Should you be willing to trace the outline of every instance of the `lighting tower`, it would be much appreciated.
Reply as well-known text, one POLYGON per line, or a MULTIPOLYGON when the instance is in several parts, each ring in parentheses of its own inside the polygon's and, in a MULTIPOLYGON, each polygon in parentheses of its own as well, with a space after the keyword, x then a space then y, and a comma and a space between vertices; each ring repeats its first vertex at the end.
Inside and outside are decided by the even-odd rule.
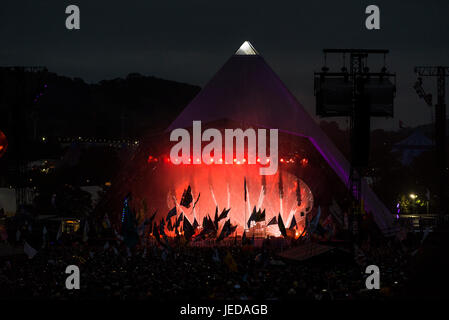
POLYGON ((368 164, 370 140, 370 117, 393 117, 393 104, 396 91, 396 74, 388 73, 385 64, 386 54, 390 51, 381 49, 324 49, 325 64, 321 72, 315 73, 316 113, 322 117, 350 117, 350 141, 351 147, 350 170, 347 185, 353 200, 350 217, 353 222, 351 226, 353 233, 357 233, 357 221, 362 211, 361 205, 362 179, 365 169, 368 164), (327 54, 340 54, 343 59, 343 65, 340 72, 329 72, 327 65, 327 54), (370 72, 367 61, 369 55, 383 55, 383 66, 379 72, 370 72), (349 54, 349 71, 346 65, 346 58, 349 54))
POLYGON ((448 214, 448 207, 447 184, 449 180, 449 173, 446 162, 447 157, 446 152, 446 114, 445 93, 446 77, 449 77, 449 67, 439 66, 418 66, 414 69, 418 77, 418 79, 414 86, 415 89, 419 97, 424 99, 428 106, 432 107, 432 95, 425 92, 422 86, 422 77, 433 77, 437 79, 437 102, 435 105, 435 139, 436 161, 437 166, 440 172, 439 177, 439 203, 440 213, 448 214))

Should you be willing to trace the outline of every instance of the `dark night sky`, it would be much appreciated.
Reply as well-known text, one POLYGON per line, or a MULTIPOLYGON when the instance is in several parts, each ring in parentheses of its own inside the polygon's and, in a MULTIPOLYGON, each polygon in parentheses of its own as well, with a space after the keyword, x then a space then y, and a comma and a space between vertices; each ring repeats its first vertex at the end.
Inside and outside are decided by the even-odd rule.
MULTIPOLYGON (((157 1, 151 0, 131 1, 79 0, 67 1, 3 0, 0 4, 0 65, 43 65, 60 74, 82 78, 90 82, 122 76, 135 72, 203 86, 244 40, 249 40, 285 82, 310 113, 314 114, 313 73, 321 68, 323 60, 321 50, 325 47, 387 48, 391 50, 388 62, 389 69, 398 73, 398 95, 396 101, 396 115, 394 120, 376 119, 373 123, 374 128, 396 129, 400 119, 410 126, 430 122, 430 110, 417 97, 412 88, 415 78, 413 65, 449 64, 449 4, 448 0, 370 1, 337 1, 333 0, 297 1, 211 1, 175 0, 157 1), (379 5, 381 12, 381 31, 369 31, 365 29, 365 7, 370 4, 379 5), (81 12, 81 31, 65 30, 65 7, 70 4, 79 5, 81 12)), ((435 88, 428 80, 426 89, 435 88)))

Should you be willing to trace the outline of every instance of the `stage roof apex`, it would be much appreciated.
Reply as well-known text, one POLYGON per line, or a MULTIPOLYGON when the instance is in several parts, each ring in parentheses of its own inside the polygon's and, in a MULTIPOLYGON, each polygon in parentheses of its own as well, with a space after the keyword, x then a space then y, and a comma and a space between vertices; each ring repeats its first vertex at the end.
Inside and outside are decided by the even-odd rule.
POLYGON ((258 55, 258 53, 249 41, 245 41, 235 53, 235 55, 258 55))

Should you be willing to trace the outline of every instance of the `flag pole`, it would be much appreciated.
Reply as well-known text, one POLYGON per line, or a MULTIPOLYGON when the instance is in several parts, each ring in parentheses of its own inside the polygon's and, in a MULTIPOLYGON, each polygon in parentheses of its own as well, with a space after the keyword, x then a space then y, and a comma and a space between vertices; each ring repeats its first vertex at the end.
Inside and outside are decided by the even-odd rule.
POLYGON ((247 228, 247 190, 246 177, 244 177, 244 214, 245 217, 244 222, 244 232, 246 232, 247 228))

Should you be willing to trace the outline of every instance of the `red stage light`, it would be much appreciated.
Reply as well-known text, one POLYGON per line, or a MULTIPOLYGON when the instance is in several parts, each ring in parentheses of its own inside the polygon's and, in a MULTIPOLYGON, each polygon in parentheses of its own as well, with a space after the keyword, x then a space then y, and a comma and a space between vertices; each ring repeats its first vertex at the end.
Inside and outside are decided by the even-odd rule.
POLYGON ((308 163, 308 159, 307 158, 303 158, 301 161, 301 165, 305 167, 305 165, 306 167, 308 163))

